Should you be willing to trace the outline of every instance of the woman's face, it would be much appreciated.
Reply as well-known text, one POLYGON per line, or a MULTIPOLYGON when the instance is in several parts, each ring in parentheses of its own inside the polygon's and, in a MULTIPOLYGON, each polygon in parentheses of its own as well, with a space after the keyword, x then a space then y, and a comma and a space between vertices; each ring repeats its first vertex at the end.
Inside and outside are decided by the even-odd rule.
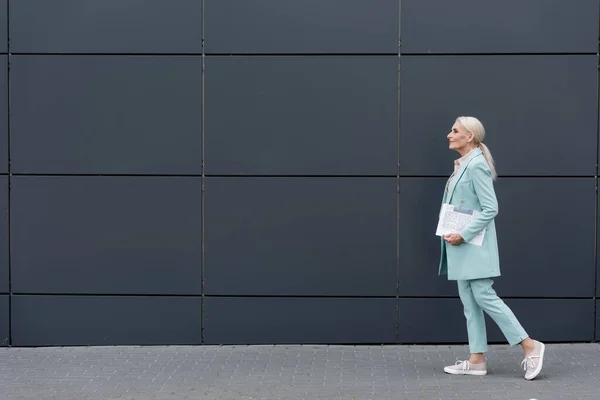
POLYGON ((473 134, 466 131, 466 130, 459 121, 456 121, 447 137, 449 141, 449 148, 460 152, 460 150, 466 149, 472 145, 473 139, 473 134))

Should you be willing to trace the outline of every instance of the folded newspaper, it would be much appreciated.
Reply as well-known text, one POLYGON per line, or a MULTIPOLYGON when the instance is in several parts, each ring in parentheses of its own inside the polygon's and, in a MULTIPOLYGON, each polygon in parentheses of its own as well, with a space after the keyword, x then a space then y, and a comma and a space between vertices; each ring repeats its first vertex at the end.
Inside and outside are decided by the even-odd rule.
MULTIPOLYGON (((477 211, 464 208, 448 204, 443 204, 442 207, 436 233, 437 236, 443 236, 450 233, 459 233, 473 220, 477 217, 478 213, 477 211)), ((473 239, 467 242, 474 245, 481 246, 482 244, 486 228, 484 227, 473 239)))

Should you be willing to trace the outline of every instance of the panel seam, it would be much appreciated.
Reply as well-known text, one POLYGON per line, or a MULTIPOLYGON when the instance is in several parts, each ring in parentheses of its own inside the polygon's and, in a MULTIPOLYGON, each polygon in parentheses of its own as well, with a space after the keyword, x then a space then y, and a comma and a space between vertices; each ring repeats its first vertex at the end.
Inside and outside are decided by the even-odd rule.
MULTIPOLYGON (((269 57, 273 56, 296 57, 316 56, 335 57, 376 57, 381 56, 386 57, 393 56, 397 56, 398 52, 377 52, 363 53, 341 52, 337 53, 327 52, 314 53, 308 52, 295 52, 291 53, 281 52, 257 52, 253 53, 235 52, 213 52, 205 53, 203 50, 199 53, 193 52, 159 52, 155 53, 151 52, 43 52, 14 52, 13 55, 24 56, 125 56, 134 57, 138 56, 142 57, 146 56, 169 57, 218 57, 222 56, 227 57, 235 56, 244 57, 269 57)), ((437 53, 421 52, 411 52, 403 53, 404 56, 415 57, 449 57, 462 56, 485 57, 510 56, 595 56, 595 52, 592 51, 588 52, 526 52, 516 53, 506 52, 474 53, 466 52, 449 53, 441 52, 437 53)))
MULTIPOLYGON (((128 293, 108 293, 86 292, 39 292, 13 292, 12 296, 29 296, 33 297, 48 296, 73 297, 160 297, 167 298, 171 297, 190 298, 235 298, 290 299, 303 299, 307 300, 312 299, 346 299, 350 300, 363 299, 367 300, 374 299, 404 300, 408 299, 417 300, 459 300, 459 295, 416 295, 396 296, 395 294, 385 295, 381 295, 367 294, 363 295, 341 294, 334 295, 320 294, 258 294, 246 293, 242 294, 224 293, 160 293, 150 292, 128 293)), ((559 300, 576 301, 589 301, 594 299, 593 296, 578 297, 570 296, 555 296, 551 297, 543 296, 514 296, 508 295, 501 298, 511 300, 530 300, 555 301, 559 300)))
POLYGON ((395 336, 396 344, 400 343, 400 262, 400 176, 400 144, 401 122, 401 86, 400 82, 401 74, 401 18, 402 0, 398 0, 398 7, 397 60, 397 130, 396 134, 397 138, 397 153, 396 176, 396 311, 395 315, 396 323, 396 329, 395 336))
MULTIPOLYGON (((596 121, 597 126, 596 139, 596 159, 595 182, 594 217, 595 215, 594 250, 594 284, 593 296, 594 302, 593 307, 593 331, 592 342, 599 342, 600 340, 598 329, 598 316, 599 318, 598 311, 598 272, 599 268, 598 261, 598 250, 599 210, 598 181, 600 145, 600 26, 597 26, 597 35, 598 35, 596 59, 597 59, 597 69, 596 73, 597 81, 597 101, 596 108, 597 112, 596 121)), ((598 17, 597 21, 600 21, 600 2, 599 0, 598 17)))
MULTIPOLYGON (((190 178, 206 177, 217 178, 334 178, 338 179, 351 178, 414 178, 420 179, 437 178, 441 178, 448 179, 447 175, 438 175, 434 174, 426 175, 414 175, 408 174, 402 175, 397 172, 393 174, 331 174, 249 174, 208 174, 204 173, 194 174, 177 174, 141 173, 137 174, 131 173, 49 173, 27 172, 11 172, 10 175, 15 176, 48 177, 138 177, 142 178, 151 177, 167 177, 190 178)), ((499 174, 498 177, 504 179, 594 179, 598 176, 596 174, 586 175, 507 175, 499 174)), ((9 175, 9 173, 0 173, 0 176, 9 175)))
POLYGON ((11 149, 11 78, 10 27, 10 0, 7 0, 6 9, 7 59, 7 72, 6 76, 7 84, 7 147, 8 178, 7 199, 7 212, 8 248, 7 252, 8 262, 8 287, 9 291, 8 300, 8 346, 12 347, 13 342, 12 337, 12 299, 13 295, 12 290, 12 256, 11 251, 12 247, 11 234, 11 190, 12 186, 11 149))
POLYGON ((205 344, 205 311, 204 302, 205 298, 204 294, 205 276, 205 182, 206 178, 205 173, 205 122, 205 80, 205 56, 204 33, 205 25, 204 21, 205 15, 205 0, 201 0, 201 5, 201 91, 201 174, 201 261, 201 291, 200 320, 201 330, 200 343, 205 344))

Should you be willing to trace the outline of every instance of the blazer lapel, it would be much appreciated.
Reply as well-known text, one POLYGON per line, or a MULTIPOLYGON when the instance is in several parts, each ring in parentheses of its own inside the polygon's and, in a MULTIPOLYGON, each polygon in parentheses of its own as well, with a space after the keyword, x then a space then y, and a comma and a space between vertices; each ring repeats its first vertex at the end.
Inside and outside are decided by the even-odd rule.
POLYGON ((454 190, 458 182, 464 173, 468 165, 473 158, 478 155, 482 154, 481 148, 475 148, 471 153, 467 159, 463 163, 458 170, 452 180, 449 186, 447 196, 446 195, 448 204, 451 201, 454 190))

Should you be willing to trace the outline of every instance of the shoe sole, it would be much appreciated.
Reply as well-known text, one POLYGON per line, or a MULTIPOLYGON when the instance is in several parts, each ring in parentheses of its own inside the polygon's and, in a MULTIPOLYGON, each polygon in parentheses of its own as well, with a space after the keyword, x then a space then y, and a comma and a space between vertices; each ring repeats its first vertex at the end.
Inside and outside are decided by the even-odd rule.
POLYGON ((541 343, 541 347, 539 361, 537 366, 534 372, 531 376, 527 377, 526 375, 525 379, 528 380, 532 380, 538 376, 542 369, 545 349, 545 344, 541 343))
POLYGON ((444 367, 444 372, 454 375, 469 375, 482 376, 487 374, 487 371, 481 371, 473 370, 465 371, 449 369, 446 367, 444 367))

